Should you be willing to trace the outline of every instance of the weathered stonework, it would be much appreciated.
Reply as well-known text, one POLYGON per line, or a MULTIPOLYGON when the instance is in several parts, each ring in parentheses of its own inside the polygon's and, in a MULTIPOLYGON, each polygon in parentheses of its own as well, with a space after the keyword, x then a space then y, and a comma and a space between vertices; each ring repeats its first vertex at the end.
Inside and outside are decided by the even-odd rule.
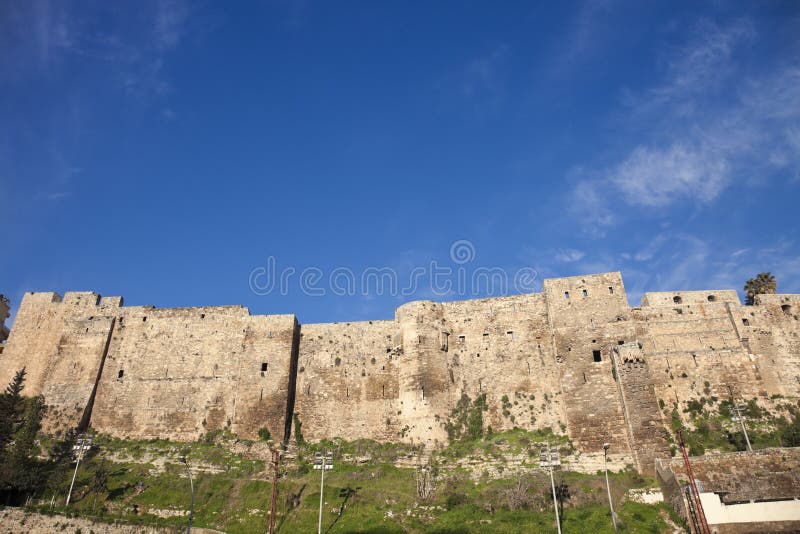
POLYGON ((43 394, 49 407, 46 429, 53 430, 91 424, 96 430, 122 437, 191 440, 211 430, 227 428, 245 438, 254 438, 263 426, 276 438, 290 439, 293 416, 302 423, 302 433, 309 441, 334 436, 408 442, 433 448, 447 442, 444 424, 461 397, 486 395, 485 425, 497 430, 550 428, 567 434, 581 453, 599 453, 608 441, 619 454, 630 456, 639 470, 653 473, 655 458, 670 456, 660 404, 671 406, 704 396, 755 398, 769 409, 772 394, 796 399, 800 390, 800 295, 765 295, 753 306, 742 306, 734 290, 644 294, 641 306, 630 308, 619 272, 545 280, 542 293, 452 302, 413 301, 397 308, 394 320, 300 325, 293 315, 253 316, 241 306, 165 309, 123 306, 121 297, 101 298, 93 293, 27 293, 23 299, 0 361, 0 383, 7 383, 19 367, 28 368, 27 395, 43 394))

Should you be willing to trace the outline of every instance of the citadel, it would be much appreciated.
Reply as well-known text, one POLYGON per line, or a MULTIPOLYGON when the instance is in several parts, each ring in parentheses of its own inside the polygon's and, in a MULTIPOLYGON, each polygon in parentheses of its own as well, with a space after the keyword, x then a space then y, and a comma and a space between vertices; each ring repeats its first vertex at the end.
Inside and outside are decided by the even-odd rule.
MULTIPOLYGON (((544 280, 542 293, 452 302, 413 301, 398 307, 393 320, 315 324, 301 324, 294 315, 253 315, 243 306, 168 308, 123 305, 122 297, 103 297, 93 292, 25 293, 10 331, 0 329, 0 379, 5 385, 22 366, 27 370, 25 395, 42 395, 48 408, 43 428, 53 433, 87 427, 119 438, 193 440, 212 430, 225 429, 250 440, 265 426, 276 440, 292 441, 292 426, 300 423, 306 440, 338 437, 418 444, 429 450, 447 443, 445 423, 461 397, 486 398, 484 425, 498 431, 519 427, 530 430, 548 428, 567 435, 580 453, 599 453, 607 442, 640 472, 653 474, 657 458, 671 458, 664 406, 680 408, 698 398, 755 399, 768 410, 775 398, 797 399, 800 388, 800 295, 775 294, 758 296, 755 305, 743 307, 735 290, 646 292, 639 306, 629 305, 621 275, 615 272, 544 280)), ((7 307, 0 303, 0 317, 7 316, 7 307)))

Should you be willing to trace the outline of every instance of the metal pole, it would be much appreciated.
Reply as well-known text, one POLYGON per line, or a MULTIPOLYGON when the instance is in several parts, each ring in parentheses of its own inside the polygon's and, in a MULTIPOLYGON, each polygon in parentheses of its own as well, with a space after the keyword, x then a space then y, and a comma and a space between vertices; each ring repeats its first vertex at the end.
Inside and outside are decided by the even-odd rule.
POLYGON ((323 507, 324 478, 325 468, 325 455, 324 451, 322 455, 321 476, 321 483, 320 502, 319 511, 318 530, 318 534, 321 534, 322 511, 323 507))
POLYGON ((78 448, 78 456, 76 462, 76 467, 72 479, 67 498, 65 506, 69 506, 74 485, 79 466, 79 464, 82 459, 86 442, 85 437, 79 437, 76 441, 78 448))
POLYGON ((737 402, 736 407, 737 414, 745 439, 746 443, 747 451, 752 452, 752 449, 746 429, 739 405, 737 402))
POLYGON ((73 475, 66 502, 65 506, 69 506, 71 498, 71 494, 73 490, 74 485, 80 461, 81 461, 83 453, 83 448, 81 443, 79 450, 78 457, 76 461, 76 467, 73 475))
POLYGON ((615 534, 617 534, 618 530, 615 513, 613 508, 613 504, 610 489, 608 474, 607 459, 607 455, 610 444, 605 442, 604 447, 604 458, 605 476, 607 488, 610 510, 615 534))
POLYGON ((276 503, 277 501, 277 483, 279 471, 280 452, 276 449, 272 449, 272 456, 274 472, 273 479, 271 503, 269 530, 269 534, 274 534, 275 528, 276 503))
POLYGON ((187 459, 184 457, 181 458, 185 465, 186 469, 190 482, 191 495, 190 508, 190 512, 187 527, 187 534, 191 534, 191 527, 193 516, 194 498, 194 494, 193 481, 190 468, 189 468, 187 459))
POLYGON ((556 493, 554 482, 552 462, 552 455, 551 450, 548 443, 547 446, 548 454, 547 452, 549 471, 551 482, 552 493, 554 501, 554 507, 557 523, 558 534, 561 534, 561 530, 556 493))

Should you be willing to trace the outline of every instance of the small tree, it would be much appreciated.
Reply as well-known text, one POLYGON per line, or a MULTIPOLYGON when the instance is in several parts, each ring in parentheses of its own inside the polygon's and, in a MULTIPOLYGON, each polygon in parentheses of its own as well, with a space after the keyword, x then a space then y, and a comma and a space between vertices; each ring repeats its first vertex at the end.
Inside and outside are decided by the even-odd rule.
POLYGON ((270 441, 271 437, 271 435, 269 429, 265 427, 263 427, 259 429, 258 434, 259 439, 266 442, 266 441, 270 441))
POLYGON ((571 497, 569 486, 562 480, 555 487, 555 491, 559 509, 559 518, 563 526, 564 516, 564 502, 570 499, 571 497))
POLYGON ((774 276, 769 272, 762 272, 747 281, 743 288, 746 294, 746 298, 745 301, 746 305, 753 305, 755 301, 755 296, 762 294, 775 294, 777 289, 777 282, 774 276))
POLYGON ((430 466, 423 466, 415 472, 416 491, 419 498, 423 500, 427 500, 432 497, 436 490, 436 483, 434 474, 430 466))
POLYGON ((24 388, 24 384, 26 372, 24 366, 21 370, 17 371, 12 381, 7 387, 4 393, 0 394, 0 455, 13 438, 21 423, 22 401, 21 393, 24 388))

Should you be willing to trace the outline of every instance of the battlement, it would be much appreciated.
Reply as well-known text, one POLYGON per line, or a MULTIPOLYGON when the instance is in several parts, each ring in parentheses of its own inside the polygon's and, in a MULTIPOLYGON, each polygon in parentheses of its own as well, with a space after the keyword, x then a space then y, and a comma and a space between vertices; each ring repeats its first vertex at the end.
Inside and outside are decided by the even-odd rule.
POLYGON ((739 306, 741 303, 737 292, 733 290, 706 290, 704 291, 686 291, 664 292, 648 292, 643 295, 641 303, 642 307, 648 306, 657 307, 659 306, 694 305, 716 303, 729 303, 739 306))

